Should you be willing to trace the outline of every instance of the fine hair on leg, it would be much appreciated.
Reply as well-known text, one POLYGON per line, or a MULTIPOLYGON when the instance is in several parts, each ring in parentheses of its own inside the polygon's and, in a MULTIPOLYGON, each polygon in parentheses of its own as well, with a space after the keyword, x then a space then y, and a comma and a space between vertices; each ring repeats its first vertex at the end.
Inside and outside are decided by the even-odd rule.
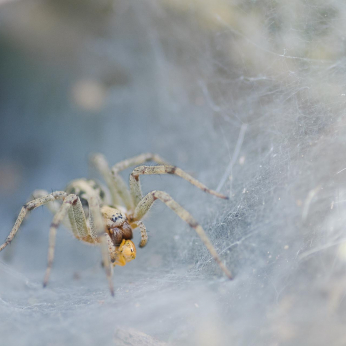
POLYGON ((96 196, 92 196, 88 199, 89 207, 89 215, 90 231, 91 235, 95 240, 95 242, 100 242, 101 246, 102 262, 104 266, 109 285, 109 288, 112 296, 114 296, 114 289, 112 279, 112 268, 110 258, 110 249, 109 236, 105 232, 105 228, 100 208, 98 196, 94 195, 96 196))
POLYGON ((59 199, 63 199, 67 196, 66 192, 62 191, 55 191, 50 194, 35 199, 25 204, 22 208, 12 229, 5 241, 0 247, 0 251, 1 251, 9 244, 10 244, 13 239, 18 231, 24 219, 28 212, 48 203, 59 199))
POLYGON ((58 212, 54 215, 53 220, 50 227, 49 236, 48 260, 48 262, 46 271, 43 283, 43 287, 46 287, 47 283, 48 283, 52 265, 53 264, 55 248, 56 239, 56 235, 57 229, 69 210, 73 206, 71 205, 76 205, 79 199, 76 195, 70 194, 64 199, 62 204, 58 212))
POLYGON ((174 166, 166 165, 160 165, 156 166, 140 166, 135 168, 131 174, 129 180, 131 195, 134 201, 136 207, 142 198, 142 193, 141 189, 139 176, 142 175, 168 174, 173 174, 178 176, 189 182, 203 191, 223 199, 228 199, 228 197, 208 188, 203 184, 179 168, 174 166))
POLYGON ((205 232, 204 230, 199 224, 192 216, 191 214, 178 204, 168 193, 161 191, 152 191, 145 196, 138 204, 133 215, 133 220, 136 221, 142 219, 144 215, 148 212, 154 201, 158 199, 164 203, 180 217, 184 221, 192 228, 194 229, 205 245, 210 253, 221 269, 229 279, 232 279, 232 275, 230 272, 220 259, 218 254, 205 232))
POLYGON ((118 192, 118 190, 115 184, 113 179, 111 170, 105 157, 105 156, 99 153, 95 153, 90 155, 90 162, 97 170, 101 175, 105 181, 108 187, 111 194, 112 200, 113 205, 118 205, 122 204, 122 199, 118 192))

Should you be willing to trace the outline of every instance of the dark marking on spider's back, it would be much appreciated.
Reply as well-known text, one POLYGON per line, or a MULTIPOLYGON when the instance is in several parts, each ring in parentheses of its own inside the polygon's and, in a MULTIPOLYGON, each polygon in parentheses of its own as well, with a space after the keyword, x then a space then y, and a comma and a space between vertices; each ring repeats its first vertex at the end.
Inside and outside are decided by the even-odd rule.
POLYGON ((70 195, 68 194, 73 194, 79 197, 80 197, 81 192, 80 188, 76 187, 78 188, 71 186, 67 186, 65 191, 66 191, 67 194, 70 195))
POLYGON ((80 196, 79 196, 81 203, 83 207, 88 207, 88 201, 84 198, 80 196))
POLYGON ((104 201, 105 196, 105 192, 101 186, 102 185, 98 184, 95 180, 87 180, 88 183, 94 190, 98 190, 99 191, 99 195, 102 201, 103 199, 104 201))
POLYGON ((88 208, 89 204, 88 206, 87 196, 90 195, 91 191, 96 192, 99 196, 101 201, 104 202, 105 200, 106 194, 101 185, 99 185, 96 181, 92 180, 80 179, 79 180, 75 180, 70 183, 66 188, 66 193, 69 194, 74 194, 80 198, 83 208, 88 208))
POLYGON ((105 194, 104 190, 100 188, 100 195, 99 193, 101 200, 104 200, 105 196, 105 194))
POLYGON ((94 188, 98 190, 99 192, 100 199, 103 201, 105 200, 106 194, 101 185, 98 184, 98 183, 94 181, 94 188))

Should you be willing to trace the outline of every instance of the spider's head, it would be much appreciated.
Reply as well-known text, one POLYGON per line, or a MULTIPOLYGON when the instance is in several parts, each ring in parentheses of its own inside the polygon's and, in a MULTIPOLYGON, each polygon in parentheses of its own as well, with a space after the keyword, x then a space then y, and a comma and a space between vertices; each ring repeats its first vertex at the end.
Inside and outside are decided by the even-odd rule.
POLYGON ((105 222, 106 228, 115 246, 119 246, 123 240, 130 240, 133 238, 133 234, 132 229, 125 214, 121 211, 119 209, 107 206, 103 206, 101 210, 105 222))
POLYGON ((107 206, 103 206, 101 209, 101 212, 107 227, 108 228, 113 228, 120 227, 127 221, 127 217, 126 216, 123 212, 116 208, 107 206))

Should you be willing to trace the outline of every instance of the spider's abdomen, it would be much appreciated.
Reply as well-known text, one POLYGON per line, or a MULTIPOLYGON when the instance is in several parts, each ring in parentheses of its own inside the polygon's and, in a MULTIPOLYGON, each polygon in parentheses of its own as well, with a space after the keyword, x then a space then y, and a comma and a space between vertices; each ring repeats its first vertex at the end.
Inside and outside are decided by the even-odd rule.
POLYGON ((105 192, 101 186, 95 181, 93 180, 79 179, 73 181, 66 187, 65 191, 69 194, 73 194, 77 195, 80 199, 82 203, 83 207, 88 205, 88 197, 96 195, 95 194, 95 193, 99 196, 101 204, 102 203, 104 203, 106 195, 105 192))

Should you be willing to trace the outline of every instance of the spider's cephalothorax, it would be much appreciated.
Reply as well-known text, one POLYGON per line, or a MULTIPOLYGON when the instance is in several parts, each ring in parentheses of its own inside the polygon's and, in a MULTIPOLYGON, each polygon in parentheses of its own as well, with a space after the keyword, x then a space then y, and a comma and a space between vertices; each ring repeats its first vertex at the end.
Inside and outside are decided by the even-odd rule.
POLYGON ((119 209, 112 207, 108 206, 104 206, 100 209, 105 222, 105 226, 107 231, 115 246, 119 246, 124 238, 126 240, 131 240, 133 237, 133 232, 125 213, 121 212, 119 209))
POLYGON ((65 191, 57 191, 49 193, 43 190, 37 190, 33 193, 34 199, 24 205, 18 217, 12 230, 5 241, 0 247, 0 252, 12 241, 28 211, 32 210, 40 206, 45 205, 55 214, 50 229, 48 260, 48 264, 44 281, 44 287, 48 282, 54 256, 56 231, 61 222, 68 227, 76 238, 84 242, 101 246, 103 262, 109 282, 110 292, 114 294, 113 285, 111 279, 112 272, 111 267, 116 265, 123 266, 130 261, 136 258, 136 248, 132 241, 134 229, 139 228, 141 237, 139 246, 144 248, 148 239, 146 228, 141 220, 156 200, 160 200, 164 203, 193 228, 202 240, 212 256, 226 275, 231 279, 231 274, 221 261, 215 249, 203 229, 194 218, 165 192, 154 190, 143 196, 140 185, 139 176, 147 174, 173 174, 181 177, 202 190, 223 199, 228 198, 210 189, 177 167, 169 165, 156 154, 143 154, 130 159, 119 162, 110 169, 104 155, 96 154, 91 157, 92 163, 102 175, 107 185, 108 191, 95 181, 82 178, 73 181, 66 187, 65 191), (141 165, 131 172, 129 183, 129 190, 118 172, 135 165, 141 165), (151 160, 159 164, 155 166, 145 166, 141 164, 151 160))
POLYGON ((103 206, 101 209, 101 213, 103 217, 106 230, 112 243, 114 247, 114 251, 110 251, 111 262, 116 265, 124 266, 128 262, 136 258, 136 249, 134 244, 131 240, 133 237, 133 231, 127 218, 125 213, 114 207, 107 206, 103 206))

